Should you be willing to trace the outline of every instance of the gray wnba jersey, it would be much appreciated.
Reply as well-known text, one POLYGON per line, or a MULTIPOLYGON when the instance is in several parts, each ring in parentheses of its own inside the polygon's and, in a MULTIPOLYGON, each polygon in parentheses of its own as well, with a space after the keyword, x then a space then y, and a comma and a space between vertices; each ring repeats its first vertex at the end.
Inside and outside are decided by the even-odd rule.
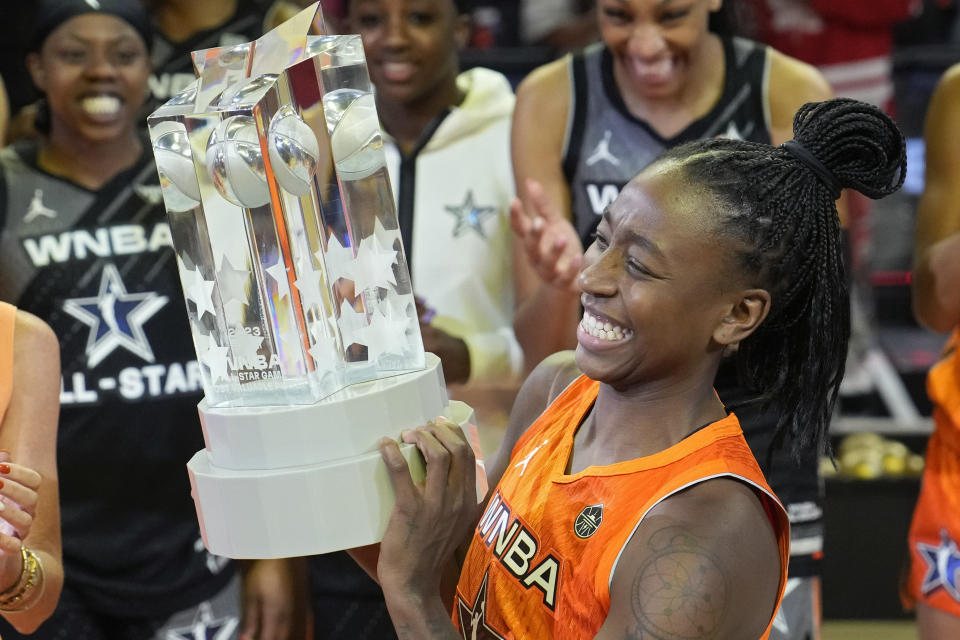
POLYGON ((614 81, 612 54, 602 43, 597 43, 570 57, 571 91, 571 109, 564 155, 564 172, 571 190, 575 224, 583 242, 587 245, 605 207, 612 203, 624 185, 666 149, 687 141, 719 136, 769 143, 769 111, 767 101, 768 50, 765 46, 740 38, 724 38, 723 43, 726 74, 721 98, 708 113, 671 138, 663 138, 646 122, 629 113, 614 81))

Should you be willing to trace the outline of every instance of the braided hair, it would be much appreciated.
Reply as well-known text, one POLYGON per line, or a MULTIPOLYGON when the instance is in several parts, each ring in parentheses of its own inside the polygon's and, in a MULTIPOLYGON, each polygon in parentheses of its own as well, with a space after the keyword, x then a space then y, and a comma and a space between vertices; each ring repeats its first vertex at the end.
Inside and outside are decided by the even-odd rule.
POLYGON ((736 249, 736 262, 754 286, 762 287, 771 294, 771 308, 765 321, 739 345, 736 364, 741 382, 779 415, 771 451, 789 437, 794 455, 813 446, 822 454, 827 447, 826 434, 843 374, 850 330, 849 304, 836 203, 840 187, 852 188, 876 200, 897 190, 906 177, 905 139, 891 118, 874 106, 850 99, 835 99, 801 106, 793 121, 794 142, 780 147, 742 141, 715 139, 692 142, 668 150, 659 160, 672 161, 689 181, 706 189, 716 205, 717 232, 731 240, 736 249))

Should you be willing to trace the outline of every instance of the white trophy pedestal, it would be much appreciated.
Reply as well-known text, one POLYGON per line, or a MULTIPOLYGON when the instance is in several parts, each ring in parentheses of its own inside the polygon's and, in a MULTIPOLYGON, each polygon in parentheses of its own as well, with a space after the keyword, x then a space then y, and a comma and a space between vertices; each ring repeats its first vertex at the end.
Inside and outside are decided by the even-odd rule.
MULTIPOLYGON (((381 437, 399 438, 401 431, 418 427, 442 414, 460 425, 469 438, 474 411, 463 402, 448 402, 438 357, 428 353, 425 370, 350 386, 311 406, 210 409, 203 400, 199 406, 206 448, 196 453, 187 465, 203 538, 209 552, 231 558, 276 558, 319 554, 371 544, 382 540, 393 506, 395 492, 378 448, 381 437)), ((424 479, 424 461, 414 445, 400 445, 415 482, 424 479)), ((478 501, 486 491, 486 478, 478 478, 478 501)))

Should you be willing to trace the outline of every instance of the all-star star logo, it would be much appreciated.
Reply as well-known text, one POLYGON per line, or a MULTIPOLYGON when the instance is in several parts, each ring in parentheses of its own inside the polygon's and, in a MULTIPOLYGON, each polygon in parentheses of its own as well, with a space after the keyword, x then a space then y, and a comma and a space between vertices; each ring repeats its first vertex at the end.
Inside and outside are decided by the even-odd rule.
POLYGON ((603 520, 603 504, 596 504, 585 507, 577 517, 574 523, 574 531, 578 538, 585 539, 590 537, 597 531, 603 520))
POLYGON ((200 604, 193 621, 190 625, 167 630, 165 640, 229 640, 239 623, 238 617, 230 616, 215 618, 209 603, 205 602, 200 604))
POLYGON ((167 296, 159 295, 154 292, 128 293, 117 268, 112 264, 107 264, 103 269, 98 294, 94 297, 69 299, 64 301, 64 311, 90 327, 86 350, 88 368, 94 368, 117 348, 123 348, 150 363, 156 359, 142 326, 159 311, 169 300, 167 296))
POLYGON ((463 204, 459 205, 451 205, 445 206, 446 211, 455 217, 455 225, 452 232, 453 237, 458 237, 464 233, 469 229, 472 229, 478 234, 485 239, 487 237, 482 225, 485 218, 495 213, 496 208, 488 206, 479 206, 474 203, 474 196, 472 190, 468 190, 463 204))
POLYGON ((459 619, 459 627, 464 640, 505 640, 505 637, 498 633, 488 625, 486 617, 487 609, 487 591, 489 571, 489 567, 485 573, 472 607, 470 606, 458 595, 457 604, 459 619))
POLYGON ((958 589, 958 577, 960 577, 960 551, 955 541, 950 538, 946 531, 941 530, 941 543, 935 546, 923 543, 917 543, 917 551, 928 565, 921 587, 922 594, 926 595, 942 588, 955 600, 960 602, 960 589, 958 589))

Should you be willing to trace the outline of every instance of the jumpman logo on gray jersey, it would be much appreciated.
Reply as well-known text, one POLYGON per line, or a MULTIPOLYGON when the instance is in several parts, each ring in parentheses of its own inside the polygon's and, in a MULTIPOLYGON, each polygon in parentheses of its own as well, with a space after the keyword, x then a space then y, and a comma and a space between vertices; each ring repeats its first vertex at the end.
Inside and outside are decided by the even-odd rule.
POLYGON ((592 166, 601 161, 605 161, 615 166, 620 166, 620 160, 610 152, 610 143, 612 136, 612 130, 606 130, 602 139, 598 142, 597 146, 586 162, 587 166, 592 166))
POLYGON ((39 217, 56 218, 58 212, 43 205, 43 192, 40 188, 36 189, 29 205, 28 210, 23 219, 23 223, 28 223, 39 217))

